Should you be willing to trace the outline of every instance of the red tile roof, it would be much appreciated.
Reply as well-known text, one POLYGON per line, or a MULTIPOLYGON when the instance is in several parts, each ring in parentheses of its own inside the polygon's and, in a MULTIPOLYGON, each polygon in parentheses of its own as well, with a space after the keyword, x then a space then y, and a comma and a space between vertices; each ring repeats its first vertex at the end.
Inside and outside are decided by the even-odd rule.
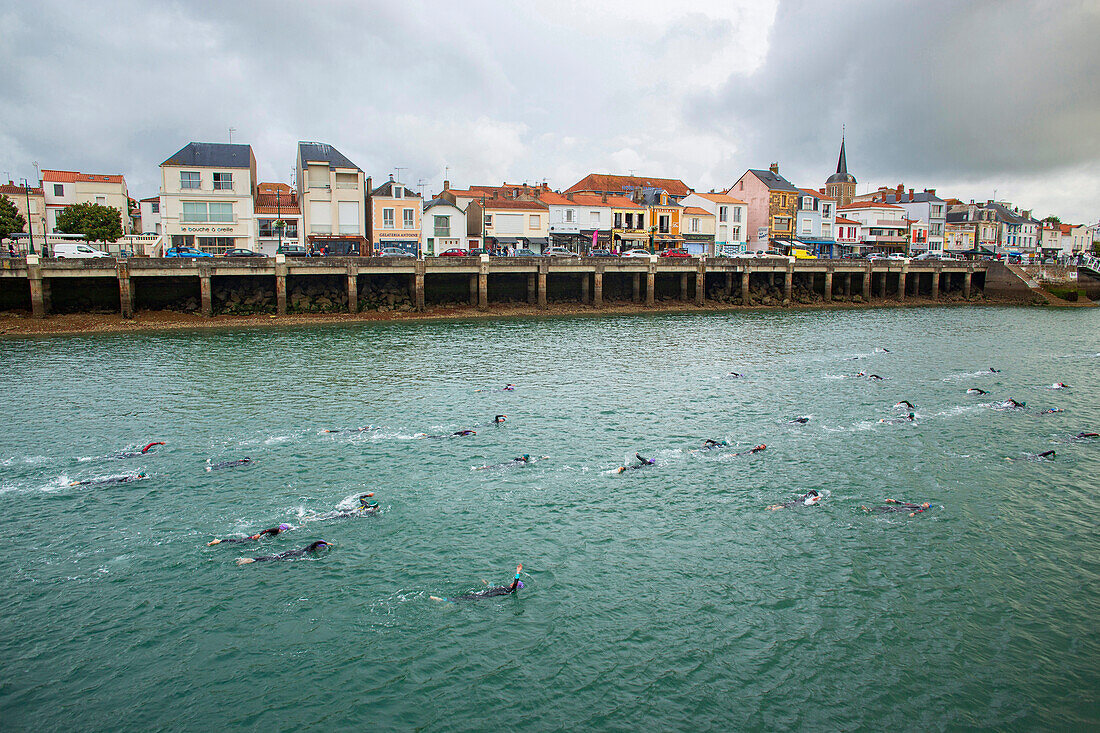
POLYGON ((844 217, 838 217, 834 220, 838 224, 845 224, 858 225, 862 226, 862 223, 857 221, 848 219, 844 217))
POLYGON ((46 169, 42 169, 41 173, 43 181, 57 182, 93 182, 124 183, 124 178, 122 175, 88 174, 72 171, 62 171, 46 169))
MULTIPOLYGON (((0 185, 0 194, 4 194, 8 195, 17 194, 22 196, 26 195, 24 187, 11 183, 0 185)), ((42 188, 29 187, 29 194, 33 196, 35 195, 40 196, 44 195, 42 188)))
POLYGON ((294 215, 300 213, 296 193, 289 194, 281 193, 277 196, 274 192, 269 193, 257 193, 254 200, 255 214, 273 214, 294 215))
MULTIPOLYGON (((533 200, 521 200, 489 197, 484 200, 484 207, 486 210, 509 209, 532 210, 538 210, 543 211, 548 210, 547 204, 541 201, 533 200)), ((480 204, 480 200, 474 202, 480 204)))
POLYGON ((837 200, 827 195, 813 189, 799 188, 799 190, 805 193, 813 196, 818 199, 833 201, 837 200))
POLYGON ((159 201, 159 196, 154 196, 152 197, 144 198, 139 201, 143 202, 146 202, 159 201))
POLYGON ((1062 235, 1066 235, 1071 234, 1074 225, 1066 224, 1060 224, 1059 227, 1062 235))
POLYGON ((292 191, 291 186, 285 183, 273 182, 262 182, 257 185, 258 193, 267 193, 274 194, 277 190, 283 195, 289 195, 292 191))
POLYGON ((626 176, 594 173, 587 176, 566 190, 565 193, 573 193, 581 191, 608 192, 628 191, 639 188, 655 188, 662 189, 674 196, 685 196, 693 191, 679 179, 657 178, 638 176, 626 176))
POLYGON ((693 207, 689 206, 684 208, 682 212, 684 214, 698 215, 715 216, 710 212, 698 207, 693 207))
POLYGON ((696 194, 706 199, 716 203, 746 204, 746 202, 731 196, 725 193, 706 193, 696 192, 696 194))

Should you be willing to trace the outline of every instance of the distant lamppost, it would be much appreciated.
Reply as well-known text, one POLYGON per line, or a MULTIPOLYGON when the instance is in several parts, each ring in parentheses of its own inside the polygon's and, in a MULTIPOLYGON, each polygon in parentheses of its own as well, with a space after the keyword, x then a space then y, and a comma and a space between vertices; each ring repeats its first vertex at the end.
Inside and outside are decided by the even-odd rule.
POLYGON ((277 253, 282 252, 282 234, 285 223, 281 218, 281 200, 280 189, 276 188, 277 210, 277 219, 275 223, 275 227, 278 235, 278 246, 277 253))
POLYGON ((31 218, 28 180, 24 177, 22 181, 24 188, 26 197, 27 213, 27 222, 29 241, 29 249, 28 254, 35 255, 33 237, 33 226, 31 218))

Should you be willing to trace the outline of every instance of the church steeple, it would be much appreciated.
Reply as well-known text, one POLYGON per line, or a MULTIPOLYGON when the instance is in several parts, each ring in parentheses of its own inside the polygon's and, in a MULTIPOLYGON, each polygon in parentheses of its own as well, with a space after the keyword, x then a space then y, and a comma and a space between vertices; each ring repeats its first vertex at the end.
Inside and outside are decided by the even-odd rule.
POLYGON ((836 200, 838 206, 843 206, 851 203, 855 196, 856 178, 848 173, 846 161, 845 137, 842 133, 842 140, 836 173, 829 177, 826 182, 826 191, 828 195, 836 200))

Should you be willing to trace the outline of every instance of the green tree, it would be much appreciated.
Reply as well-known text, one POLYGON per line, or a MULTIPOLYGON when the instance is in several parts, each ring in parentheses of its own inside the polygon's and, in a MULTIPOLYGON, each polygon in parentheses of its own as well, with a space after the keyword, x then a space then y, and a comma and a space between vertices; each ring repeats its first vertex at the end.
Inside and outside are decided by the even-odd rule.
POLYGON ((56 221, 57 230, 64 233, 83 235, 86 241, 96 241, 115 242, 123 233, 121 221, 121 214, 116 208, 92 203, 81 203, 65 207, 57 216, 56 221))
POLYGON ((1061 221, 1059 217, 1054 215, 1052 215, 1044 218, 1042 221, 1048 223, 1052 223, 1057 225, 1061 225, 1061 221))
POLYGON ((19 213, 11 199, 4 195, 0 195, 0 239, 7 238, 12 232, 22 232, 26 224, 26 219, 19 213))

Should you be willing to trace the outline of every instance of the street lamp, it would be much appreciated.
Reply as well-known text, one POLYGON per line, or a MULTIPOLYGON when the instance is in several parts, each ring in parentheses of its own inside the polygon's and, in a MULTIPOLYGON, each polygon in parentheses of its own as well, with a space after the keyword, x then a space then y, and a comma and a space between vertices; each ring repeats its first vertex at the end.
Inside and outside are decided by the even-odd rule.
POLYGON ((277 220, 275 225, 278 235, 278 244, 277 253, 281 253, 282 249, 282 238, 283 224, 281 217, 281 200, 280 189, 276 187, 277 209, 277 220))
POLYGON ((33 225, 31 217, 28 180, 24 177, 22 181, 24 188, 26 197, 27 213, 27 224, 29 240, 29 246, 28 255, 35 255, 33 240, 33 225))

